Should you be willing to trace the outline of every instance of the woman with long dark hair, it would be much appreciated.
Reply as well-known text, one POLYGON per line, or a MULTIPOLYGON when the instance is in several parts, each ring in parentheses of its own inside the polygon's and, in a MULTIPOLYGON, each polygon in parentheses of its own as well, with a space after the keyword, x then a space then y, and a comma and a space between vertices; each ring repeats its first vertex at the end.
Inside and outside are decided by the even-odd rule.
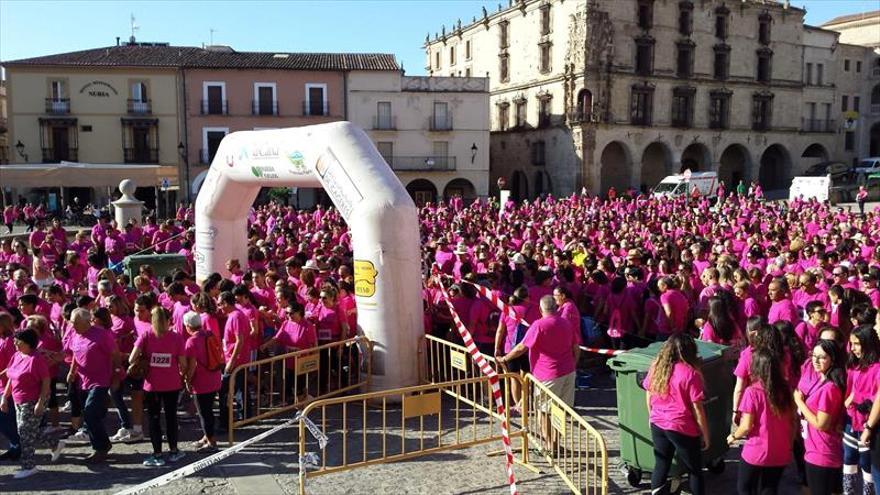
POLYGON ((741 334, 733 315, 734 308, 729 307, 723 298, 716 295, 708 298, 708 315, 701 329, 700 339, 706 341, 727 345, 731 345, 737 342, 741 339, 741 334))
POLYGON ((674 455, 690 476, 690 492, 695 495, 704 495, 705 487, 702 472, 702 459, 701 450, 709 449, 710 435, 703 406, 704 392, 703 383, 695 340, 686 334, 672 334, 662 346, 643 383, 645 389, 654 448, 655 462, 651 483, 653 493, 667 489, 667 477, 674 455))
POLYGON ((841 355, 834 342, 826 340, 820 340, 813 349, 811 354, 812 366, 819 377, 806 392, 798 389, 794 393, 794 400, 801 417, 801 424, 805 447, 805 468, 808 488, 812 494, 828 494, 841 493, 842 485, 841 468, 843 464, 843 444, 841 430, 844 414, 844 394, 846 387, 846 374, 841 355))
POLYGON ((727 437, 728 444, 732 444, 738 440, 747 439, 741 450, 742 461, 739 466, 738 483, 738 493, 745 495, 763 495, 776 494, 783 471, 792 458, 792 451, 791 447, 795 429, 794 405, 788 384, 783 375, 780 363, 769 350, 761 349, 753 352, 750 369, 751 382, 745 390, 740 404, 741 418, 737 429, 727 437))
POLYGON ((863 325, 855 329, 849 337, 850 349, 848 362, 845 406, 848 419, 844 428, 843 481, 844 494, 856 494, 860 467, 865 493, 870 493, 874 490, 871 475, 871 455, 867 445, 859 445, 859 439, 871 408, 873 399, 878 389, 878 373, 880 369, 880 340, 871 326, 863 325))

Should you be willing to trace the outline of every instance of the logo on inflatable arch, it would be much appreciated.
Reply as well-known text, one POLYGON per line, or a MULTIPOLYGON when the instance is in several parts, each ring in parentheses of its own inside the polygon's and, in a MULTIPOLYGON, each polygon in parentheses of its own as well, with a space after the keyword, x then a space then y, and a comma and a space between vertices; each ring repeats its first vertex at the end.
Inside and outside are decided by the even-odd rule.
POLYGON ((293 151, 286 156, 293 167, 294 173, 301 174, 305 174, 308 172, 306 168, 305 163, 304 155, 299 151, 293 151))
POLYGON ((363 260, 354 260, 354 281, 355 295, 363 297, 372 297, 375 293, 376 289, 375 284, 378 273, 371 261, 363 260))

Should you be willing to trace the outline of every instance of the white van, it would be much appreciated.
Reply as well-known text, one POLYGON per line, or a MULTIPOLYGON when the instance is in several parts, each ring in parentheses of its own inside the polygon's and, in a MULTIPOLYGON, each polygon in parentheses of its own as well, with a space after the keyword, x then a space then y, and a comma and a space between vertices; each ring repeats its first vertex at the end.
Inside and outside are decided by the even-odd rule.
POLYGON ((880 157, 868 157, 860 160, 858 165, 855 168, 855 173, 868 175, 869 174, 876 173, 880 172, 880 157))
POLYGON ((697 172, 687 173, 682 174, 672 175, 665 177, 653 190, 652 196, 657 197, 667 197, 690 196, 692 190, 696 187, 699 192, 701 197, 708 197, 712 198, 716 197, 718 182, 718 176, 716 172, 697 172))

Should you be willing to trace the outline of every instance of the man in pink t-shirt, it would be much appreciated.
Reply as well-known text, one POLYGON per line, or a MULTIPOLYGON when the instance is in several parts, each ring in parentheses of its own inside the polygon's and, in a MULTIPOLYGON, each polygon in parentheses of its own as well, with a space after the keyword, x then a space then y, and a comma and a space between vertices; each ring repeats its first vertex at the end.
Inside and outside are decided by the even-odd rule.
POLYGON ((768 295, 771 301, 771 305, 768 314, 768 323, 771 324, 781 320, 786 320, 795 325, 802 320, 800 313, 797 308, 789 297, 789 291, 786 283, 781 280, 773 280, 768 286, 768 295))
MULTIPOLYGON (((223 372, 219 403, 219 428, 221 432, 228 423, 228 414, 230 414, 227 397, 229 389, 229 381, 235 368, 248 362, 250 349, 248 344, 250 332, 250 322, 247 316, 236 307, 236 299, 232 292, 227 291, 220 294, 218 307, 227 316, 223 334, 224 348, 224 354, 226 358, 226 364, 223 372)), ((242 392, 246 381, 247 369, 236 375, 235 385, 236 391, 242 392)))

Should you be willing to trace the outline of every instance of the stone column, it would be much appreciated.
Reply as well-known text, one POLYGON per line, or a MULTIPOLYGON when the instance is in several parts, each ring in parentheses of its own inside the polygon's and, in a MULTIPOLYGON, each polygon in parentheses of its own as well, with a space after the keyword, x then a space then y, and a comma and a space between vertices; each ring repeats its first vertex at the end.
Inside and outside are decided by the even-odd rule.
POLYGON ((121 199, 112 202, 115 210, 115 220, 119 229, 123 229, 130 219, 135 219, 140 225, 142 222, 142 214, 143 202, 136 199, 133 195, 136 189, 136 185, 131 179, 125 179, 120 182, 118 188, 122 195, 121 199))

